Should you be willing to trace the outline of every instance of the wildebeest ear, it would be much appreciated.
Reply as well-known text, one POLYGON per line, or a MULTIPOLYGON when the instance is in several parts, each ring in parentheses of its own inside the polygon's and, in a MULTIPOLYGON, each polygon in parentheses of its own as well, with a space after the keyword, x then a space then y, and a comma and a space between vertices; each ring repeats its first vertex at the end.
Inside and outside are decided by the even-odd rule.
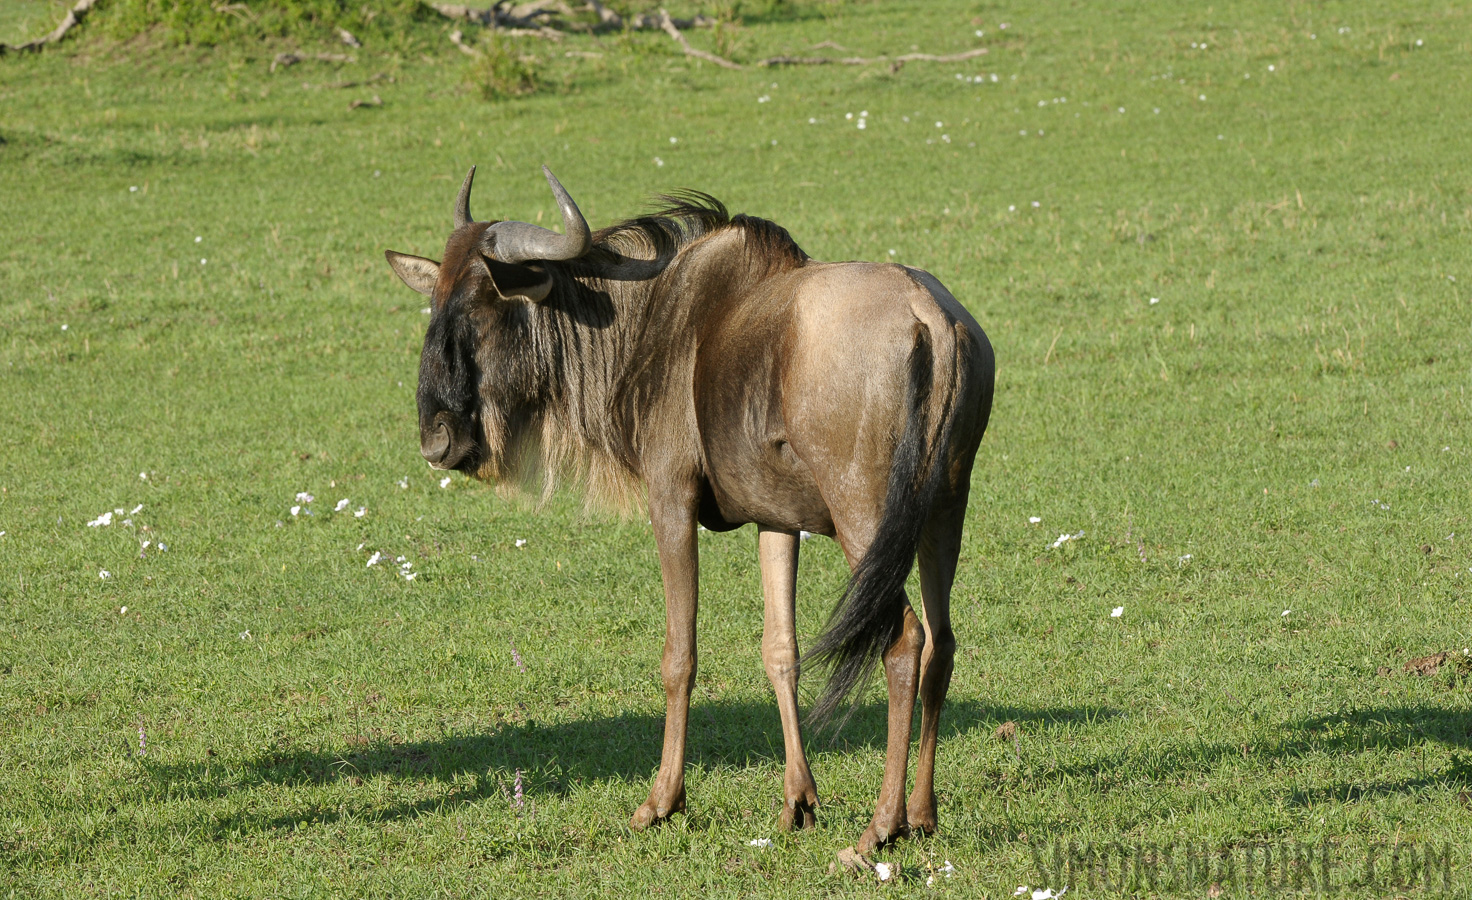
POLYGON ((544 300, 550 292, 552 285, 552 276, 543 266, 535 264, 521 264, 505 263, 487 258, 488 265, 492 280, 498 293, 504 298, 537 302, 544 300))
POLYGON ((385 256, 388 262, 404 283, 412 289, 427 296, 431 296, 438 278, 440 268, 439 264, 426 258, 386 250, 385 256))

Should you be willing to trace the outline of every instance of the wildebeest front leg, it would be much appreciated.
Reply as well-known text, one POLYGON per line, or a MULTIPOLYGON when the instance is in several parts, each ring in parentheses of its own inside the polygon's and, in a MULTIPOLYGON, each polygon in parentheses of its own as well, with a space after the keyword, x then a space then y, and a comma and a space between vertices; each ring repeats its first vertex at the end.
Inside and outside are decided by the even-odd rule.
POLYGON ((908 601, 903 600, 903 622, 900 635, 883 656, 888 692, 888 736, 883 780, 872 821, 860 838, 857 848, 862 854, 909 833, 905 796, 905 791, 912 718, 917 692, 917 677, 924 640, 923 629, 908 601))
POLYGON ((696 633, 698 558, 694 504, 661 504, 652 496, 650 502, 651 521, 660 561, 666 601, 666 631, 661 670, 667 705, 662 755, 659 770, 648 798, 636 811, 630 823, 635 829, 642 829, 685 809, 684 764, 690 695, 696 676, 696 633))
POLYGON ((800 543, 798 534, 758 527, 758 550, 764 597, 764 628, 761 649, 765 671, 774 689, 782 726, 785 751, 784 804, 779 826, 786 831, 815 825, 816 787, 803 749, 797 705, 799 674, 795 616, 796 577, 800 543))

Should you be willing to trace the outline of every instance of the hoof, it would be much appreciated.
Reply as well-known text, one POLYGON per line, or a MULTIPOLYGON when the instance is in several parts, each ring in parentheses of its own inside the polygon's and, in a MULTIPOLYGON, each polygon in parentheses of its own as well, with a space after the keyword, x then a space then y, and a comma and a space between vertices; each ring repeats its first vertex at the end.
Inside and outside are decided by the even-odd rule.
POLYGON ((815 800, 799 799, 784 804, 779 823, 781 830, 790 831, 810 828, 816 826, 815 800))
POLYGON ((933 803, 928 805, 914 804, 908 807, 906 815, 909 829, 914 836, 926 836, 935 834, 937 830, 937 817, 935 807, 933 803))
POLYGON ((673 801, 661 802, 652 796, 637 809, 630 821, 630 827, 638 832, 668 820, 674 813, 686 811, 685 796, 683 787, 673 801))
POLYGON ((856 846, 859 853, 868 854, 881 847, 910 834, 910 826, 902 819, 897 823, 882 825, 873 821, 865 830, 856 846))

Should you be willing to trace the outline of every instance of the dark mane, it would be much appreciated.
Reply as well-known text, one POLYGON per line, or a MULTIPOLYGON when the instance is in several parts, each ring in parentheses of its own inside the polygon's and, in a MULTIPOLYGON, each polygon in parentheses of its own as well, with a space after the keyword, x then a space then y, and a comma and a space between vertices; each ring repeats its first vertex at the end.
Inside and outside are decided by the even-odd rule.
POLYGON ((657 200, 661 205, 648 214, 602 229, 593 235, 594 247, 615 252, 630 241, 647 244, 658 261, 666 262, 683 247, 728 226, 740 229, 746 234, 748 250, 752 256, 764 259, 770 267, 784 268, 800 264, 809 258, 784 228, 768 220, 741 214, 732 217, 723 203, 707 193, 692 190, 659 195, 657 200))

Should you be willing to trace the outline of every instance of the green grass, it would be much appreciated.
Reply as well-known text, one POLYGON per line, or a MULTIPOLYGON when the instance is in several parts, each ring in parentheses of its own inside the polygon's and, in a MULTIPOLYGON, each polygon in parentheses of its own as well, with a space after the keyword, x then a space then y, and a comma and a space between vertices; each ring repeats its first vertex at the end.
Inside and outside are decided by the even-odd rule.
MULTIPOLYGON (((992 48, 970 64, 724 71, 680 56, 661 33, 535 43, 542 93, 484 103, 437 21, 339 66, 309 62, 271 74, 272 41, 153 51, 85 36, 58 51, 0 60, 0 777, 0 890, 17 896, 720 896, 872 893, 1009 897, 1020 883, 1042 888, 1035 859, 1060 841, 1250 845, 1451 846, 1453 893, 1472 893, 1472 686, 1456 664, 1427 679, 1400 673, 1408 658, 1472 645, 1468 325, 1472 304, 1472 190, 1463 111, 1472 107, 1472 11, 1448 2, 1096 6, 812 2, 754 8, 723 50, 745 61, 834 40, 858 55, 992 48), (625 829, 659 760, 662 598, 648 526, 586 517, 573 497, 535 511, 457 476, 445 490, 417 456, 413 388, 425 316, 381 259, 386 248, 438 257, 464 169, 480 164, 476 215, 534 221, 556 213, 536 166, 549 162, 596 227, 642 211, 650 194, 690 186, 785 225, 817 259, 891 259, 931 269, 979 316, 1001 367, 992 427, 979 453, 954 612, 961 646, 939 756, 942 834, 883 852, 907 874, 882 890, 827 869, 867 822, 882 765, 882 707, 876 686, 845 731, 813 742, 822 821, 812 834, 776 835, 782 743, 758 651, 761 609, 751 530, 702 537, 701 666, 692 718, 689 814, 650 834, 625 829), (415 582, 365 562, 374 551, 413 562, 415 582), (948 859, 957 875, 926 888, 926 871, 948 859), (315 494, 310 516, 289 514, 299 490, 315 494), (1021 727, 1016 745, 992 739, 1007 720, 1021 727)), ((818 629, 846 575, 835 545, 805 544, 799 607, 803 635, 818 629)), ((1335 893, 1383 897, 1394 889, 1345 863, 1335 893)))

